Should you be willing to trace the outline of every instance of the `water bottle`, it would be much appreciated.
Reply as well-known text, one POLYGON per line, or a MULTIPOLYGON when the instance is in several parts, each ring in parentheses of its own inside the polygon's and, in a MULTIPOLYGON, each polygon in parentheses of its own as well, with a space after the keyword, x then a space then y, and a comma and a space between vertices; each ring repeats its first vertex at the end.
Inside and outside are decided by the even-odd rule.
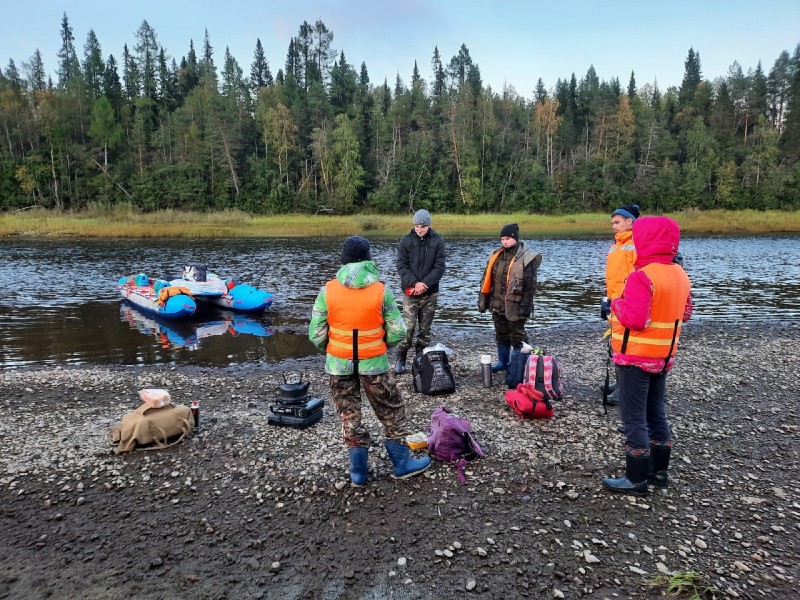
POLYGON ((492 387, 491 355, 481 355, 481 360, 480 358, 482 375, 483 386, 486 388, 492 387))

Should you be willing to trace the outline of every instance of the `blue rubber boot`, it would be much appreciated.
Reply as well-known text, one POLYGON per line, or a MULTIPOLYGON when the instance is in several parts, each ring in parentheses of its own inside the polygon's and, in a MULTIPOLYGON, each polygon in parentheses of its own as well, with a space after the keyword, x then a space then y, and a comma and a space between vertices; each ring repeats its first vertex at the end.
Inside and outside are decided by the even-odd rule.
POLYGON ((650 463, 650 456, 633 456, 626 453, 626 473, 624 477, 609 477, 603 478, 602 483, 603 487, 613 492, 622 493, 637 496, 646 496, 648 493, 648 471, 650 463))
POLYGON ((511 349, 511 345, 505 345, 497 344, 498 358, 498 362, 491 365, 491 371, 494 373, 507 370, 509 365, 511 349))
POLYGON ((413 458, 410 454, 410 450, 408 446, 404 441, 396 440, 386 440, 385 445, 389 456, 394 466, 394 477, 400 479, 404 479, 420 473, 427 469, 431 462, 430 457, 418 458, 413 458))
POLYGON ((368 464, 368 456, 369 452, 368 448, 358 446, 349 449, 350 465, 350 476, 352 484, 359 487, 364 486, 366 481, 368 464))
POLYGON ((509 361, 506 373, 506 384, 509 389, 516 389, 516 386, 523 381, 524 375, 524 364, 519 359, 521 348, 512 347, 509 357, 509 361))

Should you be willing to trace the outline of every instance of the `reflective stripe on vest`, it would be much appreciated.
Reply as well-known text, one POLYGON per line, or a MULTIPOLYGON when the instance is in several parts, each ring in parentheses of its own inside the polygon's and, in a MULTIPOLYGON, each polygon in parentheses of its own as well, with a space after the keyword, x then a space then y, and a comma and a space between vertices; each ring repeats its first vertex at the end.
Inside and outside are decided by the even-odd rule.
POLYGON ((634 270, 636 255, 635 248, 631 240, 633 234, 629 231, 619 235, 619 241, 615 240, 614 244, 611 245, 607 254, 605 275, 606 283, 606 294, 611 300, 620 297, 624 288, 625 281, 630 272, 634 270))
POLYGON ((652 263, 640 269, 649 277, 653 286, 653 292, 650 308, 650 320, 642 331, 626 329, 616 318, 612 322, 612 347, 615 353, 619 353, 646 358, 655 358, 668 359, 676 353, 681 330, 682 320, 690 289, 690 282, 682 268, 673 264, 666 265, 658 263, 652 263))
POLYGON ((353 332, 357 329, 358 358, 363 359, 376 357, 386 353, 387 349, 384 339, 385 330, 384 326, 383 307, 385 286, 378 281, 364 288, 348 288, 335 279, 326 283, 326 300, 328 308, 328 337, 327 352, 335 357, 345 359, 353 359, 353 332))

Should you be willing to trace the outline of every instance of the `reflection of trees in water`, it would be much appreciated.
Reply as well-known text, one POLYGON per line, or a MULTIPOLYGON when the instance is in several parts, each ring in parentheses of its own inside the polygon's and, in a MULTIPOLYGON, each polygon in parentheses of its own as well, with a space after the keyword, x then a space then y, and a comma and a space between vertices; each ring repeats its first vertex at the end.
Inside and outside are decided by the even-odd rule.
MULTIPOLYGON (((183 363, 222 366, 250 362, 269 362, 318 354, 305 336, 316 293, 338 270, 342 237, 244 240, 86 240, 1 239, 0 285, 5 290, 0 309, 0 364, 87 362, 105 364, 183 363), (275 295, 275 303, 268 312, 253 317, 260 325, 274 329, 269 338, 241 332, 235 336, 229 331, 199 338, 197 350, 161 346, 152 336, 141 335, 120 320, 119 297, 113 287, 119 276, 136 271, 169 278, 180 273, 183 264, 196 262, 263 288, 275 295)), ((735 238, 706 237, 683 239, 681 246, 696 302, 696 318, 741 318, 800 319, 800 238, 796 236, 735 238)), ((580 322, 600 323, 597 308, 603 294, 605 259, 611 235, 601 239, 526 239, 543 256, 531 327, 580 322)), ((436 322, 460 328, 491 328, 491 316, 477 312, 477 290, 489 253, 498 246, 498 239, 452 239, 441 230, 447 242, 448 268, 441 284, 440 307, 436 322)), ((400 300, 399 283, 395 265, 397 240, 372 240, 372 255, 382 272, 382 278, 400 300)), ((216 313, 206 313, 189 322, 195 324, 224 320, 216 313)))

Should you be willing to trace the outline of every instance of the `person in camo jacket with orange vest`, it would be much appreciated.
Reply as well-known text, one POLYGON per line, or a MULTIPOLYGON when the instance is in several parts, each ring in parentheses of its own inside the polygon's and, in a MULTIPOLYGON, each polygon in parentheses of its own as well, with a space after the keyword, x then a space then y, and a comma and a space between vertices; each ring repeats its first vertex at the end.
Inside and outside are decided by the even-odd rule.
MULTIPOLYGON (((611 224, 615 237, 615 241, 608 250, 605 273, 606 285, 606 295, 601 306, 600 316, 604 321, 610 317, 610 302, 621 296, 627 277, 634 269, 636 257, 636 251, 632 239, 632 226, 640 214, 638 205, 630 204, 616 209, 611 216, 611 224)), ((612 388, 607 398, 607 404, 618 405, 618 389, 612 388)))
POLYGON ((362 420, 361 387, 385 431, 385 447, 393 464, 395 478, 406 478, 422 472, 429 466, 431 458, 413 458, 405 439, 409 432, 403 399, 389 370, 388 348, 397 344, 406 337, 406 328, 392 292, 379 280, 380 272, 371 258, 369 240, 359 236, 350 236, 343 244, 340 267, 335 278, 330 280, 319 293, 313 306, 308 338, 318 349, 326 351, 325 370, 328 374, 332 400, 342 425, 343 437, 349 453, 351 483, 358 487, 366 483, 371 435, 362 420))
POLYGON ((669 485, 667 472, 672 448, 671 432, 665 409, 665 390, 667 373, 673 367, 682 326, 692 315, 692 300, 689 279, 681 266, 674 262, 680 239, 678 223, 667 217, 642 217, 633 224, 633 240, 637 250, 636 268, 627 278, 621 297, 611 301, 613 362, 618 366, 618 387, 625 437, 626 474, 622 477, 607 477, 602 480, 603 486, 611 491, 641 496, 648 494, 648 483, 661 487, 669 485))

